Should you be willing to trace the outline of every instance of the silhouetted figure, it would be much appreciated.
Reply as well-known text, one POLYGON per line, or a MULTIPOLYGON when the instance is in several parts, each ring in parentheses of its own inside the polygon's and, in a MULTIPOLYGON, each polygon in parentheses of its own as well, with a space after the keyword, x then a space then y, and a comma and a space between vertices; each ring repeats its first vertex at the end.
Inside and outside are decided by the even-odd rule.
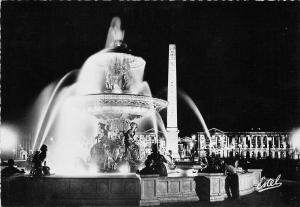
MULTIPOLYGON (((225 173, 227 176, 225 180, 225 190, 228 197, 228 199, 235 199, 239 197, 239 187, 238 176, 236 170, 236 169, 233 165, 229 165, 225 163, 225 173)), ((236 165, 237 161, 235 164, 236 165)))
POLYGON ((46 161, 44 161, 44 166, 42 168, 43 175, 50 175, 50 167, 46 166, 46 161))
POLYGON ((140 175, 147 175, 156 174, 156 172, 154 168, 152 167, 152 163, 150 159, 147 159, 145 162, 145 167, 140 171, 139 172, 140 175))
POLYGON ((225 160, 224 159, 220 159, 220 167, 219 172, 225 172, 225 160))
POLYGON ((21 185, 16 185, 16 181, 18 181, 18 180, 17 176, 25 173, 24 170, 19 170, 18 168, 14 167, 14 161, 13 159, 9 159, 8 162, 8 167, 4 168, 1 172, 1 202, 3 206, 15 206, 14 203, 18 199, 16 196, 16 188, 17 188, 21 185))
POLYGON ((50 169, 47 165, 46 167, 46 162, 43 161, 45 161, 47 154, 47 150, 48 150, 46 145, 42 145, 40 149, 40 153, 39 151, 36 151, 33 157, 32 164, 33 162, 33 166, 31 170, 30 174, 36 176, 46 175, 50 175, 50 169), (44 163, 44 166, 42 166, 43 164, 44 163))
POLYGON ((219 155, 216 155, 213 160, 213 164, 212 168, 213 172, 225 172, 221 169, 222 167, 221 160, 219 155))
POLYGON ((14 161, 13 159, 9 159, 8 162, 8 167, 4 168, 1 172, 1 177, 6 178, 4 177, 9 177, 13 175, 19 173, 23 173, 21 174, 25 173, 24 170, 19 170, 18 168, 14 167, 14 161))
POLYGON ((152 147, 152 152, 147 158, 147 159, 151 164, 152 162, 151 167, 154 169, 155 173, 155 174, 159 174, 161 176, 167 176, 167 170, 165 165, 163 164, 166 163, 167 163, 167 161, 165 157, 159 153, 158 149, 157 148, 157 144, 153 144, 152 147))

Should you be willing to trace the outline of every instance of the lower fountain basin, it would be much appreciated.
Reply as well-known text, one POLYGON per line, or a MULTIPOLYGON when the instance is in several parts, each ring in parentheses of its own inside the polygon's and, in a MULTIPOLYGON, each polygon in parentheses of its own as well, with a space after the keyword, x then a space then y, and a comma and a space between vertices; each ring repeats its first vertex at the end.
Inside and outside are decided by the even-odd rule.
POLYGON ((55 175, 44 177, 35 177, 25 176, 17 177, 4 181, 2 187, 2 195, 8 195, 8 201, 15 205, 34 205, 38 206, 45 205, 53 206, 78 205, 121 205, 138 205, 140 194, 140 177, 134 174, 100 174, 96 175, 82 175, 67 176, 55 175))
MULTIPOLYGON (((56 175, 45 177, 35 177, 23 176, 5 179, 2 179, 2 198, 3 204, 19 205, 47 205, 51 206, 64 205, 106 205, 115 204, 143 206, 158 205, 162 203, 181 202, 209 201, 211 202, 224 200, 227 197, 225 191, 225 180, 226 176, 221 173, 194 173, 190 174, 174 173, 170 176, 166 177, 161 177, 154 175, 141 176, 129 173, 127 174, 106 174, 75 176, 64 176, 56 175)), ((239 192, 241 196, 252 193, 260 179, 261 173, 260 169, 248 171, 248 173, 238 174, 239 180, 239 192)))

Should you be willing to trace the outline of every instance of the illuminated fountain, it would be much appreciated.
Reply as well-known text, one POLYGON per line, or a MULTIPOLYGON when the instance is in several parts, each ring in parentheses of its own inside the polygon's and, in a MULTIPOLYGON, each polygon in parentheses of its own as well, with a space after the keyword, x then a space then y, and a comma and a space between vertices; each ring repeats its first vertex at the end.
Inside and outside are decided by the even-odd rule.
POLYGON ((52 95, 39 129, 35 143, 35 151, 44 143, 51 145, 50 147, 48 159, 55 172, 68 174, 85 173, 89 171, 115 172, 126 164, 133 172, 141 165, 147 156, 144 152, 140 151, 142 143, 134 137, 130 137, 130 146, 126 150, 125 141, 126 133, 130 128, 131 123, 137 123, 137 127, 142 122, 144 118, 150 117, 152 119, 154 128, 157 128, 156 121, 157 112, 166 107, 168 102, 160 99, 153 98, 148 84, 143 81, 145 62, 141 57, 134 56, 123 41, 124 33, 121 29, 121 23, 119 18, 113 18, 108 33, 106 48, 88 58, 83 65, 79 73, 77 80, 73 85, 64 88, 59 92, 62 83, 72 72, 63 77, 54 91, 52 95), (55 137, 55 143, 52 143, 47 140, 50 135, 55 137))
MULTIPOLYGON (((56 175, 40 177, 25 176, 15 180, 13 179, 3 183, 3 191, 16 195, 11 201, 24 205, 48 205, 52 206, 91 205, 129 204, 150 206, 162 203, 196 201, 207 199, 211 201, 224 200, 226 196, 224 186, 226 176, 222 174, 197 174, 193 170, 185 171, 178 169, 179 173, 170 173, 165 178, 157 175, 138 175, 134 173, 107 173, 105 172, 135 171, 146 157, 145 142, 137 139, 133 132, 136 126, 145 127, 145 121, 150 120, 155 131, 160 127, 163 134, 167 134, 160 116, 158 112, 167 106, 167 102, 160 99, 153 98, 148 84, 143 81, 145 62, 142 58, 134 56, 123 41, 124 33, 121 29, 121 23, 119 18, 114 18, 110 26, 105 49, 89 57, 85 62, 80 71, 76 70, 71 71, 64 76, 54 88, 40 121, 34 143, 33 149, 38 150, 43 143, 47 144, 49 149, 47 163, 56 175), (66 87, 66 82, 72 78, 77 75, 76 82, 66 87), (89 174, 88 172, 100 172, 104 173, 89 174)), ((241 195, 251 193, 254 189, 253 185, 258 183, 261 171, 239 174, 241 195)), ((193 102, 186 94, 180 93, 192 108, 203 125, 208 137, 210 137, 203 118, 193 102)))

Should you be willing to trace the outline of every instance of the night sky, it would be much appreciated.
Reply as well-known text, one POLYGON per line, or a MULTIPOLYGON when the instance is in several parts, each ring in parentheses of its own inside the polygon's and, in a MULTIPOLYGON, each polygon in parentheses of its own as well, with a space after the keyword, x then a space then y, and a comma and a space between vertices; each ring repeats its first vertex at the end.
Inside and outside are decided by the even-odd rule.
MULTIPOLYGON (((30 110, 34 102, 42 90, 53 81, 58 81, 66 72, 80 68, 87 58, 104 47, 110 22, 114 15, 122 18, 122 26, 125 31, 125 41, 134 52, 147 61, 144 78, 150 85, 153 96, 166 99, 166 92, 168 69, 168 44, 175 43, 177 48, 177 68, 178 88, 190 95, 200 110, 209 128, 215 127, 225 131, 248 131, 252 128, 270 131, 287 131, 300 127, 300 4, 292 3, 235 3, 231 2, 223 3, 137 3, 63 2, 2 2, 1 19, 2 108, 1 113, 2 123, 10 123, 29 131, 30 110)), ((196 117, 184 101, 178 97, 178 121, 180 136, 189 135, 194 132, 203 130, 196 117)), ((165 121, 166 110, 161 113, 165 121)))

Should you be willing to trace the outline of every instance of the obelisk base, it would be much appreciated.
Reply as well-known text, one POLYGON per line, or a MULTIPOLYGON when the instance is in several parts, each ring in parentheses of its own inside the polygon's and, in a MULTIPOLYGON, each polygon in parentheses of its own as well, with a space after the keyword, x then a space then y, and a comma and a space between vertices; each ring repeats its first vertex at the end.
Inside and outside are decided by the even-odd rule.
POLYGON ((178 136, 179 130, 176 128, 167 128, 166 131, 167 131, 166 148, 166 150, 167 154, 170 149, 172 152, 172 157, 176 159, 180 158, 178 151, 178 136))

